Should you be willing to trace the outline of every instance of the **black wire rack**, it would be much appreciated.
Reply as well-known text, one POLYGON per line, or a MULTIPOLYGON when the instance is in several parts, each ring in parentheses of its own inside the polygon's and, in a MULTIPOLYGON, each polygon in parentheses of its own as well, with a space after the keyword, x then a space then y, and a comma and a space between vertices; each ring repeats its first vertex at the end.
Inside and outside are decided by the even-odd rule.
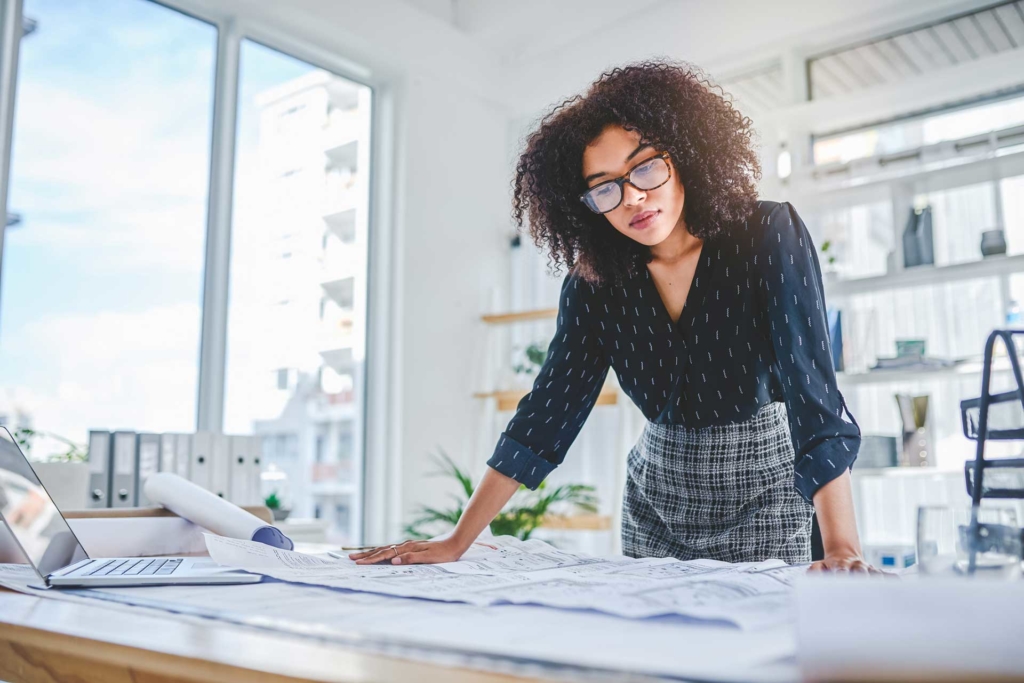
POLYGON ((985 445, 987 441, 1024 440, 1024 378, 1015 338, 1024 335, 1024 330, 993 330, 986 341, 982 374, 981 396, 961 401, 961 417, 964 435, 977 442, 975 460, 965 462, 965 481, 972 503, 971 521, 969 527, 961 532, 967 536, 969 555, 968 573, 974 573, 977 565, 977 554, 1001 540, 1008 533, 1024 535, 1019 529, 1007 529, 993 525, 979 523, 978 512, 979 506, 983 498, 1024 499, 1024 458, 985 459, 985 445), (992 394, 993 361, 998 340, 1003 343, 1016 389, 992 394))

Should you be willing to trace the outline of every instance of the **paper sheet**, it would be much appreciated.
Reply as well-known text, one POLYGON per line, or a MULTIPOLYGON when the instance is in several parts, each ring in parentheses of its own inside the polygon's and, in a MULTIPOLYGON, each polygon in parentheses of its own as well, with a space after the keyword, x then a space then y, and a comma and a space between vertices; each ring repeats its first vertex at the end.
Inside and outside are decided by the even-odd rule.
POLYGON ((245 539, 276 547, 291 550, 294 546, 293 542, 275 527, 267 524, 252 514, 175 474, 167 472, 161 472, 148 477, 144 486, 146 495, 151 502, 169 509, 181 517, 222 536, 239 539, 245 539))
POLYGON ((747 631, 674 617, 649 620, 630 620, 588 611, 568 611, 535 606, 503 605, 484 607, 459 603, 443 603, 277 582, 240 586, 180 586, 44 591, 29 587, 40 582, 27 565, 0 565, 0 585, 48 598, 94 604, 100 600, 112 608, 157 610, 170 619, 204 622, 209 619, 351 646, 359 649, 443 665, 487 670, 535 678, 557 677, 562 680, 619 681, 625 676, 658 675, 714 681, 745 681, 749 683, 783 683, 797 681, 792 630, 788 627, 747 631))
POLYGON ((263 574, 284 581, 390 595, 487 606, 501 604, 531 604, 568 609, 588 609, 634 619, 673 615, 732 624, 744 628, 759 628, 791 621, 792 579, 805 571, 805 567, 789 567, 780 561, 734 564, 705 560, 681 562, 672 558, 649 559, 601 558, 565 553, 538 541, 524 543, 506 536, 487 540, 497 546, 493 549, 476 546, 460 562, 431 565, 358 565, 347 559, 315 556, 264 547, 257 544, 207 535, 207 546, 212 558, 220 564, 263 574))
POLYGON ((797 625, 801 668, 807 680, 827 681, 874 680, 1021 680, 1024 675, 1024 582, 994 579, 919 577, 908 576, 896 581, 836 575, 803 577, 796 583, 797 625))

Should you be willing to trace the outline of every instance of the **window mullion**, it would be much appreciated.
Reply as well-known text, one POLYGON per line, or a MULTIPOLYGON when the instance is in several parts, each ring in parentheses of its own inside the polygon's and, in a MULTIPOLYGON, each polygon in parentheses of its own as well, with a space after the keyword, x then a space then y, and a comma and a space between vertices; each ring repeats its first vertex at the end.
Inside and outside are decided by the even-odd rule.
POLYGON ((230 268, 231 232, 240 50, 241 36, 232 20, 219 26, 215 84, 210 177, 207 217, 207 235, 205 259, 197 411, 197 429, 219 432, 223 429, 228 296, 230 268))

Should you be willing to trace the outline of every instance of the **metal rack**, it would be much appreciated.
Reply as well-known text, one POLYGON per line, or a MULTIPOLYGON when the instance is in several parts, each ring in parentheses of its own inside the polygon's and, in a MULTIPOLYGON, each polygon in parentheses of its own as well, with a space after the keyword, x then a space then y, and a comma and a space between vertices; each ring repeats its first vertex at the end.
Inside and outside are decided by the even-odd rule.
POLYGON ((978 508, 983 498, 1024 499, 1024 458, 986 459, 984 455, 986 440, 1024 440, 1024 378, 1014 337, 1024 335, 1024 330, 1006 330, 993 330, 988 337, 985 348, 981 396, 961 402, 961 416, 964 436, 977 442, 975 459, 965 463, 965 482, 972 501, 971 523, 966 531, 970 551, 968 573, 973 574, 976 568, 977 553, 1001 539, 1006 534, 1022 534, 1020 529, 1002 528, 996 525, 978 523, 978 508), (1010 391, 993 394, 991 390, 994 352, 997 340, 1001 340, 1005 347, 1016 388, 1010 391), (986 470, 996 470, 989 478, 1004 479, 1001 485, 985 487, 986 470), (1019 472, 1018 481, 1014 482, 1012 477, 999 477, 999 469, 1010 475, 1015 469, 1019 472), (998 411, 993 424, 993 408, 998 411))

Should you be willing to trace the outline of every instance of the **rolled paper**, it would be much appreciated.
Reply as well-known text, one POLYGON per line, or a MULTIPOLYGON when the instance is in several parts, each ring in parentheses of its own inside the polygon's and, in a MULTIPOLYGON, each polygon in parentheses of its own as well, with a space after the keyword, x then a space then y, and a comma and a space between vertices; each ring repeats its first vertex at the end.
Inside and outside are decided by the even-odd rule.
POLYGON ((267 524, 259 518, 176 474, 168 472, 159 472, 148 477, 144 485, 145 494, 152 503, 163 506, 177 515, 221 536, 263 543, 274 547, 290 550, 294 549, 294 543, 277 528, 267 524))

